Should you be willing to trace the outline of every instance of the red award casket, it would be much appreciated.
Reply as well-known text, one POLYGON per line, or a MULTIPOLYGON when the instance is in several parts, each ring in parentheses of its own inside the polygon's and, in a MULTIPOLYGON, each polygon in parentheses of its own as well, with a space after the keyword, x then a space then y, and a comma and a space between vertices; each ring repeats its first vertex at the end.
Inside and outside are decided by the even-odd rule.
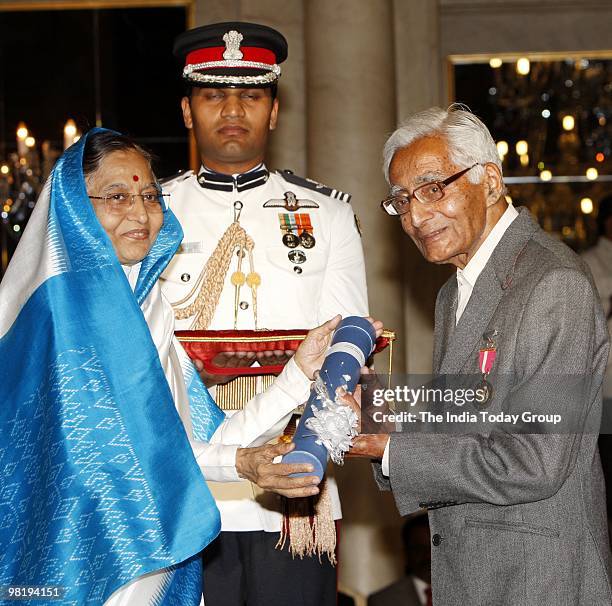
MULTIPOLYGON (((206 372, 213 375, 223 375, 242 376, 271 374, 278 375, 282 370, 283 364, 240 367, 219 367, 213 363, 215 356, 220 353, 252 352, 256 353, 295 350, 308 333, 306 329, 289 330, 186 330, 176 331, 176 335, 191 359, 197 359, 201 361, 206 372)), ((377 341, 374 353, 382 351, 389 345, 389 373, 391 369, 392 357, 392 344, 396 335, 391 331, 384 331, 377 341)))

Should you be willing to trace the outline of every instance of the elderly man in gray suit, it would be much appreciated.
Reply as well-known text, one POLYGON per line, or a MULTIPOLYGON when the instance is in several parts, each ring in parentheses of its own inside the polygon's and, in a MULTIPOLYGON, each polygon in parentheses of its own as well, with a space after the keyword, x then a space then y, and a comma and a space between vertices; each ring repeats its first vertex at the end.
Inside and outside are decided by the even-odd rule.
POLYGON ((568 410, 579 420, 567 433, 531 433, 494 425, 487 431, 467 433, 397 433, 361 436, 355 440, 354 452, 382 460, 373 464, 380 488, 392 491, 401 515, 427 507, 432 535, 432 603, 445 606, 612 605, 610 558, 605 515, 605 492, 596 438, 601 415, 601 384, 609 349, 606 325, 592 279, 583 262, 569 248, 544 233, 525 208, 516 209, 506 201, 501 166, 494 141, 485 125, 470 112, 453 106, 446 111, 435 107, 413 116, 387 140, 384 153, 386 174, 392 194, 382 203, 386 211, 400 217, 403 228, 429 262, 453 264, 458 269, 438 293, 435 314, 434 372, 444 376, 485 372, 493 362, 497 374, 507 378, 497 386, 491 370, 492 397, 486 410, 510 412, 516 407, 543 412, 562 397, 559 376, 588 378, 579 398, 571 399, 576 392, 567 390, 568 410))

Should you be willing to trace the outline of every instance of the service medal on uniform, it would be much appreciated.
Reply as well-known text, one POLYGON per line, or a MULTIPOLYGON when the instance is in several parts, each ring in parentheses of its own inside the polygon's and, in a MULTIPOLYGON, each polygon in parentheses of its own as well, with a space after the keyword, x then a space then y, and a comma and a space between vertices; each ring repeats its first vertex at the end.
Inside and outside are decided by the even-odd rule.
POLYGON ((283 233, 282 241, 284 245, 290 248, 295 248, 300 245, 307 249, 313 248, 316 244, 316 240, 313 234, 313 228, 310 215, 299 213, 294 215, 286 213, 278 215, 279 219, 280 227, 283 233))
POLYGON ((300 245, 300 240, 298 236, 290 231, 286 231, 288 232, 283 235, 282 240, 283 244, 289 248, 295 248, 300 245))
POLYGON ((314 247, 316 243, 314 236, 310 233, 304 230, 300 235, 300 242, 304 248, 309 249, 314 247))

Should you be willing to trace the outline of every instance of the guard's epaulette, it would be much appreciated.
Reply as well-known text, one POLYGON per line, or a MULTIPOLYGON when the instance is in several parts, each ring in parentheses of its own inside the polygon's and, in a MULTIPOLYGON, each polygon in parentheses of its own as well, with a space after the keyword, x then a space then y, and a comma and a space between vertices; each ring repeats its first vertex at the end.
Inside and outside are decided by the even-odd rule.
POLYGON ((315 191, 319 193, 348 203, 351 198, 351 194, 345 193, 339 190, 334 189, 310 179, 295 175, 292 170, 286 169, 281 171, 276 171, 283 179, 290 183, 315 191))
POLYGON ((165 188, 172 184, 179 183, 183 181, 189 177, 193 174, 193 170, 180 170, 175 174, 168 177, 162 178, 157 182, 165 188))

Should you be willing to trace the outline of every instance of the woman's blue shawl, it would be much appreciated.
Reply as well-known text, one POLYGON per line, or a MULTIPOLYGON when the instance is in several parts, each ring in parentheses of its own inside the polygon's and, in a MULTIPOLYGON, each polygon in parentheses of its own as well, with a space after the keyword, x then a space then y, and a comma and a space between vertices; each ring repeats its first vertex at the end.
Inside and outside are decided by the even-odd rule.
MULTIPOLYGON (((140 306, 180 244, 183 234, 176 217, 168 210, 159 236, 142 264, 135 292, 131 290, 123 270, 87 196, 81 167, 86 135, 59 158, 0 288, 0 586, 56 586, 64 589, 63 604, 102 604, 116 589, 140 575, 172 566, 159 604, 199 605, 201 590, 201 562, 196 556, 220 531, 220 516, 195 460, 140 306)), ((208 440, 224 417, 190 365, 185 374, 191 405, 195 439, 208 440)))

